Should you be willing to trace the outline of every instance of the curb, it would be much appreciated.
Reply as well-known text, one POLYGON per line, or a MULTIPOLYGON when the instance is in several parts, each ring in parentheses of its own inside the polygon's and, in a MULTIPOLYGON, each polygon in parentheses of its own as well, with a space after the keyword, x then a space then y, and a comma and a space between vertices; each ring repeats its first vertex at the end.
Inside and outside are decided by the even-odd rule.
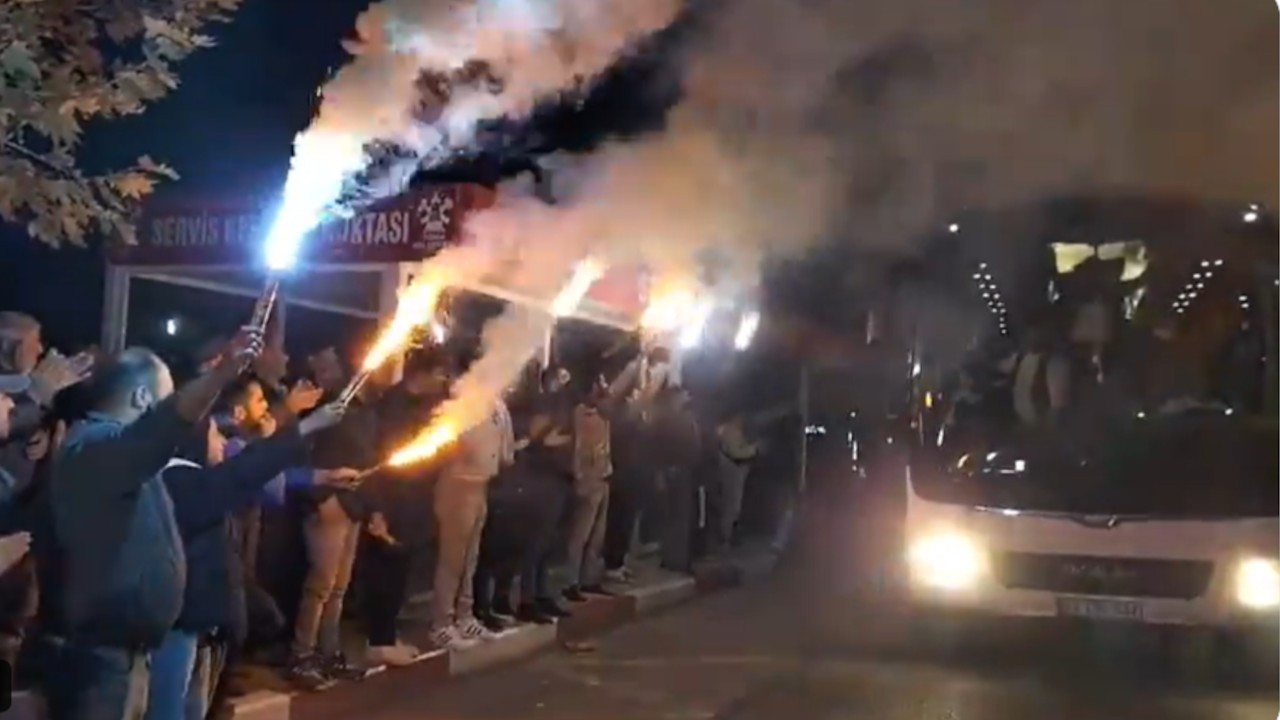
MULTIPOLYGON (((674 577, 609 598, 593 598, 575 607, 574 616, 554 625, 523 625, 503 632, 497 640, 462 651, 436 651, 429 653, 412 666, 388 671, 384 674, 414 673, 414 682, 425 687, 527 658, 549 648, 601 634, 632 621, 682 604, 698 597, 759 580, 771 571, 777 559, 775 552, 768 551, 737 556, 726 562, 695 567, 693 576, 674 577)), ((307 717, 309 708, 324 706, 333 710, 335 698, 328 692, 310 693, 287 693, 263 691, 231 700, 232 717, 238 720, 287 720, 295 709, 298 717, 307 717)), ((365 682, 377 682, 375 675, 365 682)))

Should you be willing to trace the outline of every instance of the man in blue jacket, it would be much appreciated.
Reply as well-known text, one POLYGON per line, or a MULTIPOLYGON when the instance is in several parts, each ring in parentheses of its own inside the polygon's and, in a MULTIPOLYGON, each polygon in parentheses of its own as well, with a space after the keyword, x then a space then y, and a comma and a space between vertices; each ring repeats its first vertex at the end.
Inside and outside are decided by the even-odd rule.
MULTIPOLYGON (((174 628, 153 656, 147 716, 148 720, 204 720, 217 678, 211 650, 242 641, 247 625, 244 593, 242 559, 233 544, 230 525, 233 513, 258 501, 263 487, 286 469, 306 463, 308 454, 304 438, 339 421, 344 406, 334 404, 319 409, 302 420, 279 428, 268 438, 247 445, 243 451, 224 461, 225 440, 213 421, 161 474, 172 501, 187 560, 187 577, 182 609, 174 628)), ((345 469, 327 471, 327 482, 355 479, 360 471, 345 469)))
POLYGON ((179 616, 186 579, 186 562, 172 501, 159 475, 221 392, 261 350, 260 334, 242 331, 230 344, 221 363, 175 393, 169 369, 152 351, 139 348, 125 350, 97 374, 92 389, 92 413, 71 428, 55 459, 48 497, 48 522, 38 527, 34 544, 42 577, 42 629, 50 646, 45 690, 53 720, 76 718, 141 718, 146 709, 150 653, 161 644, 179 616))

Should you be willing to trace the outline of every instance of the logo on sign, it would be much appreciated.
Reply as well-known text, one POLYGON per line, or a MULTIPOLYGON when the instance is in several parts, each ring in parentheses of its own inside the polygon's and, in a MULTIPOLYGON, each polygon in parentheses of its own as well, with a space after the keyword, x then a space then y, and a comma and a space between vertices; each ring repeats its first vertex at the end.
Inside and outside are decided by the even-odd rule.
POLYGON ((452 195, 447 192, 433 192, 418 200, 416 207, 416 212, 425 239, 437 241, 443 241, 447 239, 451 214, 455 204, 452 195))

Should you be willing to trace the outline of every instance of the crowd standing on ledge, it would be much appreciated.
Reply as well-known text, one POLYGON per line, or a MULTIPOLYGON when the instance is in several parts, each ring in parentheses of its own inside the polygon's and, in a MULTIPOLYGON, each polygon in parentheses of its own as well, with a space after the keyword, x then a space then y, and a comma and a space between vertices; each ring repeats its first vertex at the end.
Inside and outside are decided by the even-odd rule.
POLYGON ((446 399, 466 360, 437 346, 408 354, 398 384, 365 392, 349 405, 337 401, 349 377, 332 347, 306 358, 307 376, 290 383, 283 346, 250 329, 199 353, 197 376, 177 387, 166 363, 145 348, 131 348, 109 358, 88 353, 69 357, 43 347, 39 322, 21 313, 0 312, 0 650, 23 682, 41 689, 54 719, 199 720, 223 708, 234 666, 250 659, 278 663, 291 683, 311 691, 366 674, 371 667, 408 665, 423 654, 397 635, 397 620, 416 577, 429 578, 431 642, 452 651, 474 646, 519 623, 553 624, 591 595, 609 595, 633 580, 628 554, 653 551, 665 568, 688 573, 697 554, 719 552, 733 543, 750 470, 761 450, 757 420, 739 415, 699 418, 686 390, 665 380, 663 350, 641 352, 616 376, 533 366, 480 423, 431 461, 368 472, 420 430, 446 399), (369 645, 362 658, 344 656, 340 625, 349 595, 369 645), (557 565, 564 568, 562 587, 553 585, 557 565))

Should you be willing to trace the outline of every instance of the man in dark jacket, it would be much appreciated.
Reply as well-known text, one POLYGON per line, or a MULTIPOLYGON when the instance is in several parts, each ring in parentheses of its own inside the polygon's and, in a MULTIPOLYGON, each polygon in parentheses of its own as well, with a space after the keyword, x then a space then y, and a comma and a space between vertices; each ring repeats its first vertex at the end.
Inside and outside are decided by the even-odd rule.
POLYGON ((57 456, 48 495, 48 523, 38 526, 34 544, 42 578, 42 624, 51 650, 45 680, 52 718, 140 718, 145 711, 150 657, 179 617, 186 578, 186 562, 172 501, 159 475, 222 390, 258 352, 261 342, 257 332, 241 332, 227 349, 227 360, 175 393, 168 367, 152 352, 139 348, 126 350, 96 376, 91 414, 71 428, 57 456))
MULTIPOLYGON (((277 430, 268 438, 251 444, 224 463, 225 439, 212 421, 192 448, 170 462, 161 475, 170 495, 188 563, 183 606, 175 627, 153 655, 147 718, 154 720, 175 719, 204 720, 218 676, 215 657, 224 658, 227 646, 243 641, 247 623, 241 557, 233 546, 230 523, 235 512, 256 502, 264 485, 288 468, 305 464, 307 453, 303 438, 339 421, 343 407, 331 405, 310 414, 307 418, 277 430)), ((332 482, 355 478, 359 471, 329 472, 332 482)))

